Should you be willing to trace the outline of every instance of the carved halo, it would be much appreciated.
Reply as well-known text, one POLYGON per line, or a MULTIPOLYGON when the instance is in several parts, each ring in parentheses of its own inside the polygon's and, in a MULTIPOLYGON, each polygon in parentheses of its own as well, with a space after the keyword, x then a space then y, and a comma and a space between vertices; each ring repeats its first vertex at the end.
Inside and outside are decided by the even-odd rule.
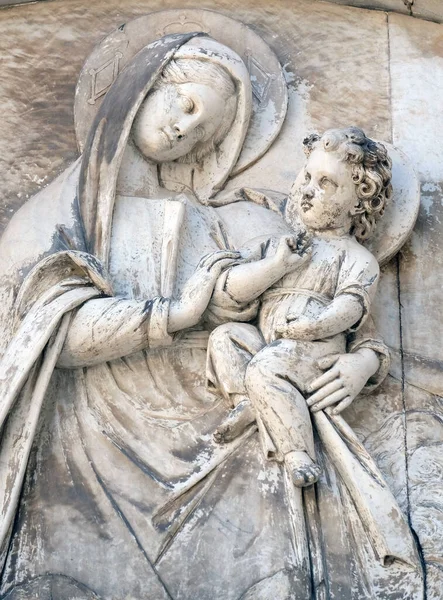
POLYGON ((379 264, 385 264, 398 252, 412 232, 418 215, 420 200, 420 183, 411 161, 397 147, 383 141, 392 160, 392 176, 393 196, 387 205, 383 216, 378 223, 373 235, 364 245, 377 257, 379 264))
MULTIPOLYGON (((392 177, 393 195, 387 204, 382 218, 378 221, 374 234, 363 245, 368 248, 377 259, 380 265, 386 264, 400 249, 412 232, 418 215, 420 200, 420 182, 409 159, 397 148, 391 144, 383 141, 392 160, 392 177)), ((302 170, 297 179, 301 186, 301 178, 305 176, 302 170)))
POLYGON ((286 114, 288 98, 286 84, 282 69, 276 55, 260 37, 245 25, 233 19, 212 11, 199 9, 184 9, 182 10, 166 10, 150 14, 126 23, 103 39, 95 48, 84 65, 77 84, 75 103, 75 125, 78 144, 82 152, 92 122, 105 95, 120 71, 143 47, 168 34, 203 31, 219 42, 233 49, 244 61, 250 74, 253 93, 253 111, 247 135, 239 159, 230 176, 238 174, 259 159, 268 150, 280 131, 286 114))

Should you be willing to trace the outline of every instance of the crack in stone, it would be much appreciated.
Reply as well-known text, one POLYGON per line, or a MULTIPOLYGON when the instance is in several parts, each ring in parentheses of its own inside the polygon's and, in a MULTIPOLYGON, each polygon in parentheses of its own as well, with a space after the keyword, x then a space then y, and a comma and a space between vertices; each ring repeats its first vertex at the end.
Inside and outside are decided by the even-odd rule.
POLYGON ((422 546, 419 537, 412 524, 410 496, 409 475, 409 453, 407 429, 407 412, 405 392, 405 368, 404 357, 403 334, 402 311, 401 293, 400 270, 401 252, 396 255, 396 272, 397 294, 399 322, 400 355, 401 367, 401 396, 403 411, 404 439, 405 457, 406 493, 406 504, 408 524, 415 540, 422 568, 423 576, 423 585, 424 591, 423 600, 427 600, 427 569, 422 546))

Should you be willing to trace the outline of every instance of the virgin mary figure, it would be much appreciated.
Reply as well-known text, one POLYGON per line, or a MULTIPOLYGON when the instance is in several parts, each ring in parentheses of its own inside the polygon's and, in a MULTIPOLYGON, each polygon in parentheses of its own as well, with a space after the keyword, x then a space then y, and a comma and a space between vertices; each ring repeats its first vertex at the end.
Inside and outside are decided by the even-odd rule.
MULTIPOLYGON (((318 499, 306 504, 312 514, 297 514, 278 464, 263 461, 254 424, 235 440, 222 446, 214 443, 212 435, 230 409, 205 388, 207 333, 220 322, 253 320, 257 304, 238 305, 224 291, 225 270, 239 259, 239 218, 252 218, 255 230, 286 234, 287 226, 275 205, 272 211, 261 194, 242 192, 220 194, 241 152, 251 114, 251 86, 247 68, 235 52, 203 34, 168 35, 142 49, 118 76, 102 102, 79 160, 15 214, 1 241, 3 355, 0 367, 0 488, 2 573, 0 598, 152 600, 174 599, 203 600, 342 598, 418 598, 422 580, 413 541, 393 498, 391 518, 399 539, 388 560, 378 555, 354 499, 331 465, 325 467, 326 478, 318 483, 318 499)), ((384 378, 387 350, 368 330, 354 347, 355 396, 369 379, 373 387, 384 378)))

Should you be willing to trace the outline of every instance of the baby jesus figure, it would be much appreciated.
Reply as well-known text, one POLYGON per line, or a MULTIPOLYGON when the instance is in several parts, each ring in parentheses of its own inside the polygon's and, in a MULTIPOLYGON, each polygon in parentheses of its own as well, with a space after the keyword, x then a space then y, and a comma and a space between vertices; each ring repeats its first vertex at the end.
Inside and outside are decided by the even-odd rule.
MULTIPOLYGON (((348 337, 360 327, 370 312, 379 276, 379 266, 375 257, 358 242, 369 238, 391 195, 391 161, 384 146, 366 137, 362 130, 353 128, 327 131, 323 136, 313 135, 304 141, 308 162, 292 188, 286 213, 293 234, 259 243, 259 249, 244 262, 231 268, 224 281, 225 289, 234 300, 242 303, 261 298, 257 326, 244 323, 226 323, 211 332, 208 349, 208 379, 210 387, 225 397, 233 408, 228 418, 213 435, 217 443, 227 442, 241 433, 253 420, 257 420, 262 438, 268 440, 273 458, 284 463, 297 487, 313 485, 321 473, 315 457, 313 429, 306 395, 308 384, 321 373, 317 362, 332 354, 347 352, 348 337)), ((328 391, 336 394, 341 410, 351 402, 339 389, 340 382, 334 382, 337 388, 328 391)))

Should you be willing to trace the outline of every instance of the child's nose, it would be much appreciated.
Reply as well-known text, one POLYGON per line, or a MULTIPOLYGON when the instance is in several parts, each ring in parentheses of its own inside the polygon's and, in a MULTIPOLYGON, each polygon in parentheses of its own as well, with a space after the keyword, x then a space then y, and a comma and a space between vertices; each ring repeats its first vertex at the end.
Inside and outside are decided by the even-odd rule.
POLYGON ((314 196, 315 192, 313 187, 309 185, 310 186, 306 186, 303 191, 303 198, 308 199, 312 199, 314 196))

